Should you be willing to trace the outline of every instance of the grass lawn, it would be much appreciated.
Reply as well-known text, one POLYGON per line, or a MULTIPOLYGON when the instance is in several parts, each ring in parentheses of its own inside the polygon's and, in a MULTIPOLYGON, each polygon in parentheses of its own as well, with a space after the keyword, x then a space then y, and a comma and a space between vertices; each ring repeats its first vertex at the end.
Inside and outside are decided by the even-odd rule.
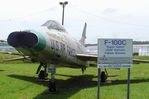
MULTIPOLYGON (((23 63, 19 64, 14 64, 16 63, 10 64, 11 63, 7 64, 0 64, 0 99, 97 99, 97 69, 98 68, 94 67, 87 68, 86 73, 82 74, 80 69, 76 69, 61 67, 57 68, 56 81, 58 92, 54 94, 50 94, 48 91, 47 85, 48 81, 42 81, 37 79, 37 75, 35 73, 38 66, 38 64, 23 63)), ((127 69, 119 69, 121 70, 113 69, 108 69, 109 76, 107 85, 102 84, 101 89, 101 99, 126 99, 127 87, 127 69)), ((130 99, 149 99, 149 64, 133 64, 133 66, 131 70, 131 84, 130 89, 131 93, 130 95, 130 99)))

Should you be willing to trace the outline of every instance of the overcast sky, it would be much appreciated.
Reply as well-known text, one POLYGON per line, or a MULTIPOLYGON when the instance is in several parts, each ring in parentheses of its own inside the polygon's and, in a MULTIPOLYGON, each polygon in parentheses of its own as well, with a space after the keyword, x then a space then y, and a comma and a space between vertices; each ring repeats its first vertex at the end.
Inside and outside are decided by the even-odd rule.
MULTIPOLYGON (((148 40, 149 42, 149 10, 148 12, 149 6, 149 0, 66 0, 68 1, 68 5, 66 5, 65 10, 65 21, 64 25, 67 31, 75 38, 79 40, 80 39, 83 28, 84 23, 87 22, 88 25, 87 30, 87 43, 95 43, 97 42, 97 38, 131 38, 135 40, 139 40, 144 41, 148 40)), ((35 29, 39 27, 41 25, 47 20, 56 20, 61 23, 62 8, 59 4, 59 1, 64 1, 62 0, 0 0, 0 39, 2 39, 6 40, 8 35, 13 31, 18 30, 28 29, 31 28, 35 29)))

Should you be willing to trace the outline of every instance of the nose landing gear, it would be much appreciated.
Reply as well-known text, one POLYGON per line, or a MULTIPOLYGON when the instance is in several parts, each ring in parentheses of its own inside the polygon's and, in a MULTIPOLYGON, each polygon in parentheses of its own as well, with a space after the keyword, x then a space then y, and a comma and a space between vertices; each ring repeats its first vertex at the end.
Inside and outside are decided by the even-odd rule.
POLYGON ((36 72, 36 74, 38 74, 39 79, 43 79, 43 80, 47 79, 48 75, 47 71, 48 72, 52 73, 51 74, 51 77, 48 83, 49 92, 56 92, 56 87, 55 78, 56 68, 55 64, 54 66, 47 65, 49 64, 40 63, 40 64, 36 72), (44 67, 44 70, 41 70, 42 67, 44 67), (48 71, 47 70, 48 67, 48 71))

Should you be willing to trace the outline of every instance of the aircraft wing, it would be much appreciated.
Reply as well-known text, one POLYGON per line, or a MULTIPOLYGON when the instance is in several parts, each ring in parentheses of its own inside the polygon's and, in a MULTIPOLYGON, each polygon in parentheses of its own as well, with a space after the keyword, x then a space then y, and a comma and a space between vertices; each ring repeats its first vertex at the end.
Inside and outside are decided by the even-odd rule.
POLYGON ((5 59, 1 60, 2 62, 13 61, 19 60, 30 59, 29 56, 23 56, 25 57, 21 56, 19 57, 11 58, 9 59, 5 59))
POLYGON ((1 59, 0 62, 14 61, 19 60, 24 60, 25 59, 30 60, 29 56, 23 56, 18 52, 5 52, 1 51, 0 54, 6 54, 11 55, 15 55, 15 57, 10 57, 10 56, 4 59, 1 59))
POLYGON ((133 63, 149 63, 149 60, 137 59, 133 59, 133 63))
MULTIPOLYGON (((93 54, 77 54, 77 58, 78 58, 85 61, 97 61, 97 55, 93 54)), ((137 59, 133 59, 133 63, 149 63, 149 60, 137 59)))
POLYGON ((76 55, 77 57, 78 58, 85 61, 97 61, 97 55, 89 54, 78 54, 76 55))
POLYGON ((5 54, 16 55, 20 55, 20 53, 16 52, 10 52, 0 51, 0 54, 5 54))

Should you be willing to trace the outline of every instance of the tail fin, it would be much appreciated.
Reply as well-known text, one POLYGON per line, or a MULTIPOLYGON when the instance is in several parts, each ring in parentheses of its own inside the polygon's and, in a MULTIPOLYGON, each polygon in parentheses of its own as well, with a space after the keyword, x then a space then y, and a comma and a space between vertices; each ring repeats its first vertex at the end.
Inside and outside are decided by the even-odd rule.
POLYGON ((85 44, 86 34, 87 23, 85 22, 84 28, 83 31, 82 36, 80 40, 80 42, 83 46, 85 44))

